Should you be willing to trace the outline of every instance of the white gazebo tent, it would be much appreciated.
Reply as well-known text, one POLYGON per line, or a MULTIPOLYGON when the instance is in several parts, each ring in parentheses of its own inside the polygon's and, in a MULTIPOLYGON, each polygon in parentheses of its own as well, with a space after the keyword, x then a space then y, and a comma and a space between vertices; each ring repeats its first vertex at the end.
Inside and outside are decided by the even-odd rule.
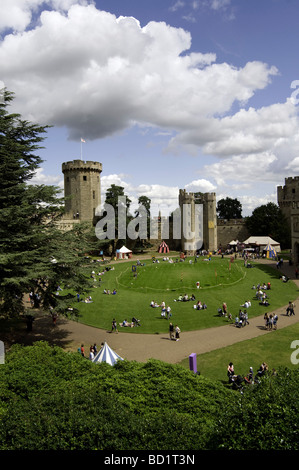
POLYGON ((124 246, 123 246, 118 250, 116 250, 116 255, 117 259, 124 259, 131 258, 132 252, 131 250, 130 250, 124 246))
POLYGON ((228 244, 231 246, 235 246, 239 244, 239 241, 237 240, 233 240, 228 244))
POLYGON ((106 342, 105 342, 103 346, 100 350, 95 356, 93 360, 93 362, 99 363, 104 362, 109 363, 107 364, 113 365, 119 360, 124 360, 119 355, 112 350, 106 342))

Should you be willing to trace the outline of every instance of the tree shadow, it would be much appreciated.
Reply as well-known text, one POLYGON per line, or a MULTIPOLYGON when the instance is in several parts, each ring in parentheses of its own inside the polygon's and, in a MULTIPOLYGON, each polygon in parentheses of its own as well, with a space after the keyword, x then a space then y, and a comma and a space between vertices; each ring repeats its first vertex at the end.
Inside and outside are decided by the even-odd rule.
POLYGON ((67 347, 71 341, 68 330, 60 326, 67 323, 67 319, 59 317, 59 327, 53 323, 51 316, 38 314, 32 312, 34 319, 32 325, 32 329, 28 329, 26 317, 12 320, 1 320, 1 339, 4 343, 6 350, 9 350, 16 343, 26 346, 32 345, 38 341, 46 341, 51 345, 55 345, 62 348, 67 347))

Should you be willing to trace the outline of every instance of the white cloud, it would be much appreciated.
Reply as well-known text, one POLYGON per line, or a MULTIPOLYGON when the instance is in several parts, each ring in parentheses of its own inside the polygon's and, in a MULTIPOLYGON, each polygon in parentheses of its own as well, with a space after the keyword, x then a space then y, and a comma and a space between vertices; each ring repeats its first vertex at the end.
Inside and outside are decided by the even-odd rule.
POLYGON ((203 173, 214 179, 218 185, 225 185, 229 186, 237 180, 239 182, 255 184, 258 180, 265 181, 275 181, 277 177, 269 169, 271 168, 271 164, 276 161, 276 156, 268 151, 261 154, 242 155, 234 156, 229 160, 223 160, 210 165, 204 165, 203 173))
POLYGON ((4 31, 8 29, 11 29, 18 32, 23 31, 30 25, 34 14, 38 12, 41 7, 48 7, 60 11, 66 11, 74 4, 88 5, 88 0, 1 0, 0 30, 0 31, 4 31))
MULTIPOLYGON (((239 187, 250 184, 257 180, 276 181, 284 170, 299 171, 299 124, 297 108, 291 99, 258 109, 250 106, 250 100, 258 91, 270 86, 272 80, 278 73, 276 67, 257 61, 249 62, 240 68, 227 63, 218 63, 215 53, 191 52, 191 34, 184 29, 171 27, 165 23, 150 22, 142 28, 137 18, 119 17, 97 9, 89 0, 2 0, 1 9, 0 29, 13 28, 15 33, 4 35, 0 47, 1 80, 16 96, 13 106, 27 119, 68 129, 70 139, 80 140, 81 136, 89 140, 111 136, 136 124, 145 130, 149 126, 165 136, 169 135, 168 152, 177 153, 181 150, 197 156, 199 148, 202 155, 216 156, 220 161, 206 166, 200 177, 185 185, 187 189, 214 191, 215 184, 232 188, 237 176, 239 187), (31 23, 31 29, 25 30, 31 23)), ((154 185, 134 187, 126 175, 110 175, 101 177, 103 191, 112 183, 124 186, 126 194, 134 193, 134 204, 140 194, 149 196, 156 206, 177 204, 178 188, 154 185)), ((214 0, 207 5, 216 11, 224 11, 231 3, 227 0, 214 0)), ((174 8, 184 8, 185 2, 174 2, 174 8)), ((195 1, 188 6, 194 10, 202 5, 195 1)))
POLYGON ((34 176, 30 179, 29 184, 38 185, 54 185, 63 188, 64 184, 63 179, 63 177, 56 175, 49 175, 45 174, 44 169, 45 168, 40 167, 36 169, 34 176))
MULTIPOLYGON (((170 27, 164 23, 151 22, 142 28, 136 19, 125 17, 117 18, 113 15, 96 9, 94 5, 84 6, 76 4, 70 7, 67 14, 56 11, 43 11, 40 17, 40 25, 31 30, 5 36, 0 46, 1 78, 9 89, 16 93, 15 103, 25 116, 40 123, 68 127, 70 138, 76 139, 82 135, 91 140, 114 134, 121 131, 135 123, 157 127, 166 131, 175 130, 179 137, 172 142, 186 141, 197 145, 208 144, 213 151, 214 140, 219 138, 214 131, 219 129, 219 122, 214 118, 229 112, 234 102, 245 102, 253 96, 256 90, 266 88, 277 69, 261 62, 251 62, 239 69, 226 63, 218 64, 214 53, 186 53, 191 47, 191 35, 183 29, 170 27), (193 134, 199 136, 198 144, 193 134)), ((235 124, 227 121, 226 128, 235 124)), ((67 4, 59 3, 66 8, 67 4)))
POLYGON ((231 0, 210 0, 210 7, 214 10, 220 10, 227 7, 231 2, 231 0))
POLYGON ((174 12, 181 8, 185 6, 185 2, 184 2, 180 0, 177 1, 168 9, 173 12, 174 12))
POLYGON ((205 179, 199 179, 193 181, 185 186, 185 189, 189 192, 204 192, 202 193, 209 192, 213 192, 216 190, 216 186, 209 181, 205 179))

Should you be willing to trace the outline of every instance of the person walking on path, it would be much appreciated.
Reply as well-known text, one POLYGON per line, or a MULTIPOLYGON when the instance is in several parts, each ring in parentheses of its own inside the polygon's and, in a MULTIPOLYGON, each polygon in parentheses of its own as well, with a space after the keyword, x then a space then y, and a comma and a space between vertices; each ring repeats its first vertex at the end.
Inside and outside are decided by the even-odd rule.
POLYGON ((181 330, 180 329, 178 326, 179 325, 176 325, 175 330, 175 340, 178 341, 179 341, 180 337, 181 330))
POLYGON ((117 327, 117 323, 115 319, 115 317, 112 322, 112 333, 114 330, 117 334, 118 332, 117 327))
POLYGON ((171 322, 169 325, 169 334, 170 340, 173 340, 174 338, 174 326, 171 322))
POLYGON ((291 301, 290 300, 288 306, 286 310, 286 315, 289 316, 295 315, 294 310, 294 303, 291 301))

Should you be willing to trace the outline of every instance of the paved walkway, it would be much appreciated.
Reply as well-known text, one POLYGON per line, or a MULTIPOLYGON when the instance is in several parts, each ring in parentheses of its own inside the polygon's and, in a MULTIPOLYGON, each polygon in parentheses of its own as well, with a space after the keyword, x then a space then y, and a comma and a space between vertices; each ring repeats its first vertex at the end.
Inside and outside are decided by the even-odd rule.
MULTIPOLYGON (((170 341, 169 336, 165 334, 158 334, 152 335, 121 332, 117 334, 109 332, 64 319, 59 319, 56 326, 49 327, 50 319, 46 317, 37 318, 34 324, 34 332, 28 334, 27 341, 33 333, 35 340, 45 340, 58 345, 68 350, 76 351, 82 342, 85 346, 86 355, 88 355, 90 345, 95 343, 99 346, 105 341, 122 357, 128 360, 135 360, 139 362, 146 362, 149 358, 159 359, 169 363, 179 363, 193 353, 200 354, 217 349, 266 334, 274 333, 265 329, 263 316, 250 319, 250 324, 242 328, 237 328, 231 323, 221 326, 198 331, 182 332, 180 341, 170 341)), ((286 316, 286 306, 274 311, 278 316, 278 330, 298 322, 299 314, 291 317, 286 316)), ((294 267, 285 264, 282 271, 299 286, 299 281, 294 278, 294 267)), ((289 300, 295 300, 295 304, 299 305, 299 298, 289 300)))

